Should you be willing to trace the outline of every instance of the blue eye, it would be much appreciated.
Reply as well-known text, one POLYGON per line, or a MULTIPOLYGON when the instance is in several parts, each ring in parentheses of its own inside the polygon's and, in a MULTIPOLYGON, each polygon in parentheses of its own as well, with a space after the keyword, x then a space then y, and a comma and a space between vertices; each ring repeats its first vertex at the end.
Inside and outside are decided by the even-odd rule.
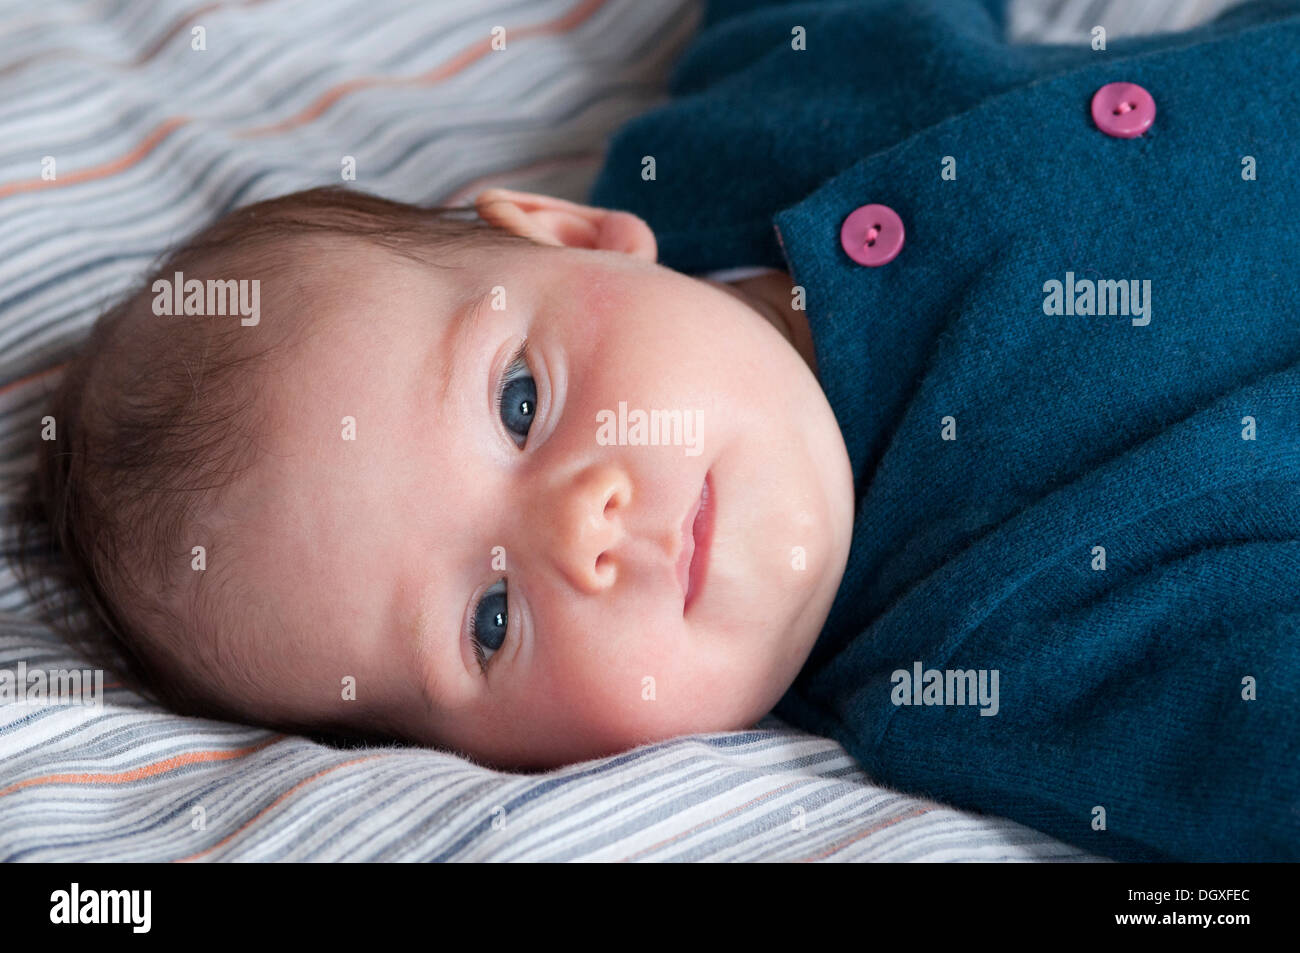
POLYGON ((487 662, 496 651, 500 649, 506 637, 508 620, 506 583, 503 579, 488 589, 475 607, 471 622, 471 640, 476 658, 481 668, 485 670, 487 662))
POLYGON ((503 424, 521 449, 526 441, 537 407, 536 385, 527 362, 527 342, 525 341, 503 374, 497 396, 497 410, 503 424))

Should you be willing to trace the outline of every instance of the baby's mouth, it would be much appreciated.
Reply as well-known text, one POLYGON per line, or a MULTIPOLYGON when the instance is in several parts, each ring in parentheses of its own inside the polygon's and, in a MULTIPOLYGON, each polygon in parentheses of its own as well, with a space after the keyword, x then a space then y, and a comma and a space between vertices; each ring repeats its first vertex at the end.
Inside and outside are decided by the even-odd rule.
POLYGON ((715 505, 710 477, 707 472, 699 498, 684 519, 682 528, 683 546, 678 559, 678 576, 684 592, 683 615, 687 612, 697 597, 706 574, 713 533, 715 505))

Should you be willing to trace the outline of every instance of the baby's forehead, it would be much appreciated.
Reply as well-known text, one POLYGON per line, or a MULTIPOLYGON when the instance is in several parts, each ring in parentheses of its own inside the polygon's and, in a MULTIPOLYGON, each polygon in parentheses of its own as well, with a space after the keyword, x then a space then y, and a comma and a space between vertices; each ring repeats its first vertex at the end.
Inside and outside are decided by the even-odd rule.
POLYGON ((345 299, 351 296, 375 294, 395 284, 427 283, 433 280, 453 286, 464 267, 458 262, 449 262, 443 268, 413 249, 403 251, 376 241, 343 233, 303 236, 283 250, 288 263, 285 277, 301 294, 315 298, 345 299))
MULTIPOLYGON (((291 308, 293 329, 253 383, 259 392, 263 415, 256 428, 265 451, 254 486, 244 488, 248 501, 261 505, 272 497, 292 506, 313 502, 303 498, 303 484, 328 475, 340 482, 362 475, 374 482, 383 475, 373 471, 417 435, 418 425, 440 415, 439 385, 467 323, 460 318, 481 291, 466 269, 432 268, 386 249, 350 242, 326 246, 295 276, 282 307, 291 308)), ((447 428, 425 428, 422 439, 432 442, 447 428)), ((327 481, 320 491, 331 492, 335 487, 327 481)), ((275 316, 264 307, 265 321, 275 316)))

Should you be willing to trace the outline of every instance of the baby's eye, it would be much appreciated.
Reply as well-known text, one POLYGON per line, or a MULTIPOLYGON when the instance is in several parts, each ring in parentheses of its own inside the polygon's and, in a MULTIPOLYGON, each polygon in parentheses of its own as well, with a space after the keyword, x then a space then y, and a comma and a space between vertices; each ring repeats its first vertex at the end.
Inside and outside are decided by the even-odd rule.
POLYGON ((471 639, 475 655, 481 669, 485 669, 487 662, 502 645, 506 637, 508 620, 506 583, 503 579, 488 589, 475 607, 471 622, 471 639))
POLYGON ((504 372, 498 392, 498 413, 504 425, 520 448, 524 446, 536 409, 537 402, 536 385, 526 362, 526 341, 504 372))

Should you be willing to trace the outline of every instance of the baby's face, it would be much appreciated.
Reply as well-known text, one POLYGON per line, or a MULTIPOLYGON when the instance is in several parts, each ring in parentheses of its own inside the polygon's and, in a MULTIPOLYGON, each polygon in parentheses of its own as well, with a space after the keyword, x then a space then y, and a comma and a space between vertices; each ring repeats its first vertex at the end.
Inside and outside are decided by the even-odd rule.
POLYGON ((231 494, 238 580, 281 624, 240 641, 241 664, 277 674, 278 691, 257 701, 269 716, 348 717, 347 705, 366 704, 417 742, 451 747, 492 765, 547 768, 679 734, 747 727, 772 707, 795 678, 824 622, 847 560, 853 513, 850 467, 840 432, 815 376, 789 343, 753 308, 717 287, 659 266, 642 254, 588 248, 530 247, 473 256, 459 269, 423 265, 370 245, 342 241, 311 255, 298 276, 304 331, 267 381, 271 419, 261 458, 231 494), (666 411, 683 421, 652 446, 650 425, 636 429, 637 412, 666 411), (355 678, 357 701, 343 700, 347 678, 355 678))

